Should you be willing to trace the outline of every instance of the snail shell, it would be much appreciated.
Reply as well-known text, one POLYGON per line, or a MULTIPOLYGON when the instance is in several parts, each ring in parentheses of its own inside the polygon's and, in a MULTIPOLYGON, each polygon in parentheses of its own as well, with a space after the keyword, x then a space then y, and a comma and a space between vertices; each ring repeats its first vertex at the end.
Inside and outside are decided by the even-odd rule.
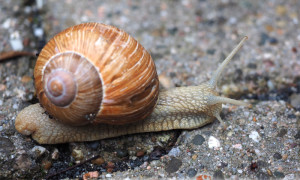
POLYGON ((39 56, 34 70, 35 84, 38 98, 42 106, 46 109, 48 113, 64 123, 77 126, 90 123, 124 124, 134 122, 145 118, 151 113, 157 101, 159 85, 158 78, 155 65, 149 53, 133 38, 125 32, 115 27, 97 23, 86 23, 71 27, 54 36, 46 45, 42 50, 39 56))

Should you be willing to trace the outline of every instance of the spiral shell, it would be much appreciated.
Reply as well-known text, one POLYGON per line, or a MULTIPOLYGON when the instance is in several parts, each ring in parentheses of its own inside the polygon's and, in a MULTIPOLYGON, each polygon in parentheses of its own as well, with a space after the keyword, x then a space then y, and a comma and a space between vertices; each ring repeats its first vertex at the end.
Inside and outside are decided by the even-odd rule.
POLYGON ((51 115, 62 122, 73 125, 81 125, 91 123, 126 124, 137 121, 145 118, 151 113, 157 101, 158 95, 159 84, 155 65, 149 53, 133 38, 125 32, 115 27, 97 23, 86 23, 71 27, 54 36, 46 45, 42 50, 38 58, 34 71, 35 83, 37 94, 41 104, 47 111, 51 115))

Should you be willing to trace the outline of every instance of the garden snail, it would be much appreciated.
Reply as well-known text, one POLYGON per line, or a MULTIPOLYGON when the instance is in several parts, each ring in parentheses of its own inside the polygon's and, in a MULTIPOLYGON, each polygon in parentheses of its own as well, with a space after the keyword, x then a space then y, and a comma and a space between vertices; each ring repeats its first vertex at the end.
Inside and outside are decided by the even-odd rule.
POLYGON ((54 36, 41 51, 34 70, 35 84, 37 94, 40 104, 31 105, 20 112, 16 118, 15 125, 17 131, 25 135, 31 135, 39 144, 51 144, 84 141, 91 141, 128 134, 176 129, 190 129, 200 127, 211 122, 216 118, 222 122, 220 115, 223 103, 229 103, 237 105, 246 105, 246 103, 228 98, 219 96, 215 89, 218 80, 222 71, 247 38, 246 36, 221 64, 213 76, 211 80, 198 86, 181 87, 159 92, 159 83, 155 65, 149 53, 134 39, 125 32, 114 27, 97 23, 86 23, 71 27, 54 36))

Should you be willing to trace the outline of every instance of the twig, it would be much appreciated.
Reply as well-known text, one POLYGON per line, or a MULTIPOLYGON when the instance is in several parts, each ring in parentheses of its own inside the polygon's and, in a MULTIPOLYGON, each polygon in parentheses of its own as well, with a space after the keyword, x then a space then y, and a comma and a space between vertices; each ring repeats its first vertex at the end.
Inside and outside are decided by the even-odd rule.
POLYGON ((35 56, 35 53, 26 51, 9 51, 7 52, 1 52, 0 55, 0 61, 4 61, 5 60, 10 59, 21 56, 35 56))

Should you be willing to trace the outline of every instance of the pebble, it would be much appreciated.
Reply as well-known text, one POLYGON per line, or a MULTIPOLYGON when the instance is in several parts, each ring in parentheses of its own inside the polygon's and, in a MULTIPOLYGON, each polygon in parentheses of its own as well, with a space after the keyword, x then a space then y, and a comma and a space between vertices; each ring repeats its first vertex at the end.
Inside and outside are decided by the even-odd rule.
POLYGON ((25 154, 20 154, 22 155, 17 156, 15 160, 14 168, 25 170, 29 168, 32 164, 32 162, 29 156, 25 154))
POLYGON ((224 180, 224 176, 222 171, 220 170, 216 170, 218 171, 215 171, 213 175, 213 179, 222 180, 224 180))
POLYGON ((121 158, 129 156, 128 155, 128 151, 125 149, 116 149, 116 153, 117 157, 121 158))
POLYGON ((13 104, 13 109, 18 109, 18 104, 13 104))
POLYGON ((294 137, 296 139, 300 139, 300 131, 299 129, 297 133, 294 137))
POLYGON ((136 152, 136 156, 139 157, 141 157, 145 155, 145 151, 144 150, 140 150, 136 152))
POLYGON ((273 156, 274 158, 280 160, 278 159, 282 159, 282 155, 280 153, 276 152, 276 154, 275 152, 273 156))
POLYGON ((36 146, 34 147, 33 147, 31 151, 34 153, 36 157, 40 157, 41 156, 46 152, 46 148, 45 148, 41 146, 36 146))
POLYGON ((6 85, 4 84, 0 84, 0 91, 2 91, 6 90, 6 85))
POLYGON ((10 37, 10 40, 9 41, 11 46, 14 51, 19 51, 23 50, 24 46, 23 48, 23 45, 20 35, 18 31, 16 31, 12 33, 10 37))
POLYGON ((52 162, 47 160, 43 160, 45 161, 42 161, 42 166, 44 170, 49 170, 51 168, 52 164, 52 162))
POLYGON ((295 108, 300 108, 300 94, 293 93, 290 97, 291 103, 291 105, 295 108))
POLYGON ((193 154, 192 157, 193 160, 196 160, 198 156, 197 154, 193 154))
POLYGON ((180 151, 179 147, 174 147, 176 148, 172 148, 169 152, 168 155, 171 156, 176 157, 180 155, 181 153, 181 149, 180 151))
POLYGON ((97 165, 101 165, 105 163, 105 160, 101 157, 98 158, 91 161, 92 163, 97 165))
POLYGON ((220 141, 214 137, 212 136, 210 136, 208 140, 208 146, 211 150, 212 148, 216 150, 217 149, 220 147, 220 141))
POLYGON ((249 138, 251 138, 254 142, 258 142, 262 139, 261 138, 258 132, 256 131, 252 131, 249 136, 249 138))
POLYGON ((194 137, 192 141, 193 144, 196 145, 202 145, 205 140, 205 138, 201 135, 198 135, 194 136, 194 137))
POLYGON ((72 155, 76 161, 79 161, 83 159, 84 158, 82 150, 74 149, 73 148, 71 155, 72 153, 72 155))
POLYGON ((115 169, 115 164, 112 162, 108 162, 106 167, 106 171, 110 173, 113 172, 114 167, 115 169))
POLYGON ((165 150, 164 149, 160 147, 156 147, 150 154, 149 158, 152 160, 156 160, 161 159, 159 158, 165 154, 165 150))
POLYGON ((26 83, 27 83, 33 79, 29 76, 24 76, 21 78, 21 82, 26 83))
POLYGON ((187 172, 187 173, 190 178, 194 177, 197 173, 197 172, 194 168, 190 168, 187 172))
POLYGON ((276 171, 273 173, 276 178, 284 178, 285 177, 284 173, 277 171, 276 171))
POLYGON ((176 158, 172 158, 167 164, 165 170, 167 170, 165 171, 169 173, 173 173, 177 171, 178 171, 182 164, 182 161, 181 160, 176 158))
POLYGON ((44 34, 44 30, 41 28, 34 28, 34 35, 37 37, 42 38, 44 34))
POLYGON ((55 148, 52 153, 51 156, 51 157, 53 160, 57 160, 59 157, 59 152, 57 148, 55 148))
POLYGON ((12 142, 7 138, 3 137, 0 137, 0 154, 5 155, 3 156, 8 156, 6 155, 10 154, 10 152, 14 150, 14 146, 12 142))
POLYGON ((281 129, 277 135, 277 137, 283 137, 286 133, 287 135, 287 129, 281 129))
POLYGON ((110 174, 106 174, 105 177, 107 178, 111 178, 113 176, 110 174))
POLYGON ((86 180, 96 178, 100 177, 99 176, 99 172, 97 171, 94 171, 86 173, 83 175, 83 179, 86 180))
POLYGON ((240 144, 235 144, 231 146, 233 147, 233 148, 241 150, 242 149, 242 145, 240 144))

